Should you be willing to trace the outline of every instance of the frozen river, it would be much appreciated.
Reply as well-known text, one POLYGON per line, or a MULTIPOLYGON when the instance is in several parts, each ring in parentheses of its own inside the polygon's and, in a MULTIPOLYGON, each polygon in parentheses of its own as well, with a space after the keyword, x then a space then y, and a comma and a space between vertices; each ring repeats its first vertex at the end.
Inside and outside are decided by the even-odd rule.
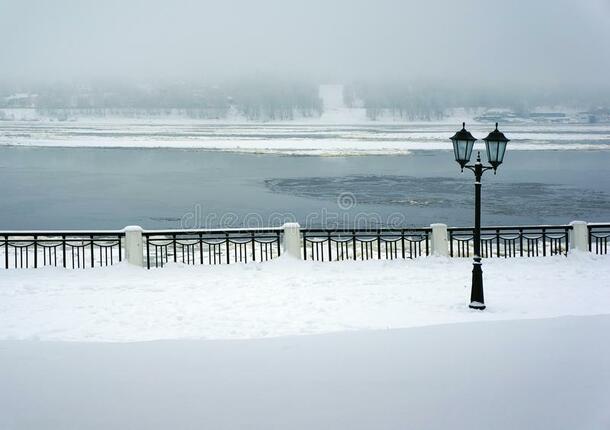
MULTIPOLYGON (((462 226, 472 224, 473 179, 471 172, 460 173, 447 139, 458 128, 454 125, 366 126, 146 124, 101 123, 93 124, 8 122, 0 125, 0 192, 2 196, 1 229, 75 229, 120 228, 131 223, 150 228, 183 227, 251 226, 277 224, 290 217, 310 226, 363 224, 424 226, 436 221, 462 226)), ((512 125, 501 129, 513 140, 497 176, 487 172, 483 182, 484 225, 511 224, 564 223, 574 220, 610 221, 610 126, 512 125)), ((490 127, 473 126, 472 133, 481 138, 490 127)))

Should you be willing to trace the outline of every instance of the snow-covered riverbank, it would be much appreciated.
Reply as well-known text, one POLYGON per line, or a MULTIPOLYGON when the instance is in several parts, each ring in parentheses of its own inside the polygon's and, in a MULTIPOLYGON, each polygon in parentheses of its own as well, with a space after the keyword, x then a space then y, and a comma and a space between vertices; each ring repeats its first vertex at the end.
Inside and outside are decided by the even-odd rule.
POLYGON ((172 265, 162 269, 149 270, 124 266, 79 271, 55 268, 5 271, 0 276, 0 339, 30 339, 84 341, 131 341, 186 338, 197 339, 256 338, 360 330, 398 328, 470 321, 501 320, 579 315, 610 314, 610 257, 576 253, 567 257, 500 259, 486 260, 484 266, 485 289, 488 308, 484 313, 468 310, 471 263, 469 259, 425 258, 414 261, 384 261, 319 263, 296 261, 284 258, 261 264, 191 267, 172 265))
POLYGON ((282 428, 385 429, 480 429, 551 428, 555 430, 605 429, 610 422, 610 344, 606 340, 610 322, 610 257, 578 253, 563 257, 485 260, 484 271, 488 309, 483 312, 467 309, 471 266, 470 260, 429 257, 414 261, 383 261, 316 263, 283 258, 260 264, 202 267, 171 266, 150 270, 125 265, 89 270, 40 269, 2 271, 0 275, 0 429, 132 428, 137 429, 195 428, 252 429, 282 428))

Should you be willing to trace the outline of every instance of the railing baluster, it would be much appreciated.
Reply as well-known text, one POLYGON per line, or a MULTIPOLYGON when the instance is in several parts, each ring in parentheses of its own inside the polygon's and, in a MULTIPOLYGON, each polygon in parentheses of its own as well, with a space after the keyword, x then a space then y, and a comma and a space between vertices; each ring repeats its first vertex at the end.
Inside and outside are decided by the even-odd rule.
POLYGON ((66 268, 66 236, 64 235, 62 235, 62 255, 63 267, 66 268))
POLYGON ((229 234, 225 232, 226 253, 226 264, 230 264, 230 257, 229 240, 229 234))
MULTIPOLYGON (((150 236, 144 234, 144 238, 146 243, 146 255, 147 265, 147 269, 150 269, 150 236)), ((156 259, 157 261, 156 254, 156 248, 155 250, 155 267, 157 267, 157 264, 156 259)))
POLYGON ((519 243, 520 253, 520 257, 523 257, 523 229, 519 229, 519 243))
POLYGON ((118 235, 118 252, 119 262, 123 261, 122 260, 122 246, 121 239, 122 241, 121 235, 118 235))
MULTIPOLYGON (((429 237, 429 232, 426 231, 425 236, 425 251, 426 249, 425 255, 428 256, 430 255, 429 242, 430 238, 429 237)), ((420 257, 421 255, 421 249, 420 250, 420 257)), ((421 246, 419 247, 421 248, 421 246)))
POLYGON ((543 256, 546 256, 546 232, 545 228, 542 228, 542 248, 543 256))
POLYGON ((5 251, 5 268, 8 269, 9 267, 9 236, 7 235, 4 236, 5 241, 4 245, 5 251))
MULTIPOLYGON (((90 256, 91 264, 92 269, 94 266, 94 244, 93 239, 94 241, 93 235, 90 236, 91 244, 90 256)), ((83 264, 84 266, 84 261, 83 264)), ((84 252, 84 249, 83 250, 84 252)))
MULTIPOLYGON (((33 242, 34 256, 34 268, 37 268, 38 266, 37 261, 38 263, 38 254, 37 239, 37 235, 35 235, 33 236, 34 244, 33 242)), ((44 249, 43 247, 43 251, 44 253, 44 249)))
POLYGON ((280 231, 278 231, 276 232, 277 238, 277 256, 279 257, 281 254, 281 244, 280 246, 281 236, 280 231))
POLYGON ((176 238, 176 234, 173 234, 172 237, 173 248, 173 252, 174 262, 177 262, 177 247, 176 238))

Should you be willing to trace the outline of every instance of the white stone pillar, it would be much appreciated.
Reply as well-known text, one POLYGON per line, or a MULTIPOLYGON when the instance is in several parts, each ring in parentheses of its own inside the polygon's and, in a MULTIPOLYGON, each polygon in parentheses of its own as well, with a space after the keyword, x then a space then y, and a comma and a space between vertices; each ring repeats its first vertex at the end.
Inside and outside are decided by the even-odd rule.
POLYGON ((286 254, 298 259, 302 259, 301 247, 301 243, 300 226, 298 223, 285 223, 282 227, 284 231, 283 240, 283 252, 286 254))
POLYGON ((441 256, 449 256, 449 248, 447 232, 447 225, 440 223, 430 224, 432 230, 431 247, 432 255, 441 256))
POLYGON ((143 249, 143 244, 142 235, 143 229, 139 226, 128 226, 124 228, 125 236, 125 254, 127 262, 133 265, 140 266, 144 266, 143 249))
POLYGON ((570 233, 570 250, 588 251, 588 224, 583 221, 573 221, 569 224, 573 227, 570 233))

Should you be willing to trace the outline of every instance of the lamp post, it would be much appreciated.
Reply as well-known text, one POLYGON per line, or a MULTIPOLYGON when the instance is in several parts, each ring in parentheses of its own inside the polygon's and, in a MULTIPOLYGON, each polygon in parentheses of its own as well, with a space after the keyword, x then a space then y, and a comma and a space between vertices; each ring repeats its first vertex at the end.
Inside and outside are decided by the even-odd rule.
POLYGON ((482 273, 481 249, 481 181, 483 173, 488 170, 493 170, 495 174, 498 167, 503 161, 504 155, 506 150, 506 146, 509 140, 498 129, 498 123, 496 123, 496 128, 484 139, 486 147, 487 158, 490 165, 486 166, 481 163, 480 152, 478 152, 476 162, 472 165, 467 164, 470 160, 474 143, 477 139, 472 136, 465 128, 464 122, 462 129, 455 133, 451 138, 453 145, 455 159, 461 167, 461 171, 466 168, 474 173, 475 177, 475 221, 473 238, 474 243, 473 269, 472 273, 471 296, 469 308, 481 310, 485 309, 482 273))

